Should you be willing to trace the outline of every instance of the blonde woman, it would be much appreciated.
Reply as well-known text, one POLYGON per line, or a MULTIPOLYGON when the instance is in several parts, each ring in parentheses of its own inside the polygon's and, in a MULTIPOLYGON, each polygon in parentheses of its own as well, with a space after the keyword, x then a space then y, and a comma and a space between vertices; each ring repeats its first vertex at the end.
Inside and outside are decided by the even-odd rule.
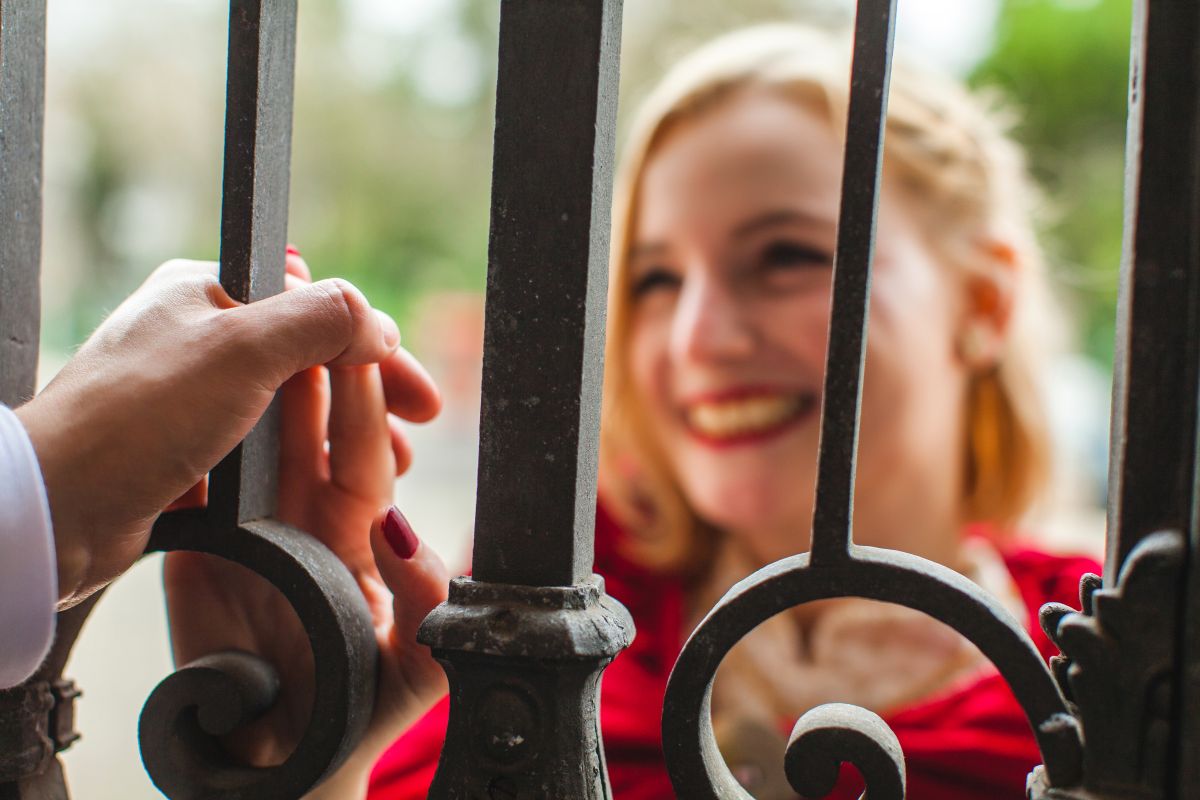
MULTIPOLYGON (((616 799, 657 800, 674 796, 662 762, 659 721, 666 678, 690 629, 731 584, 755 569, 809 547, 822 380, 830 310, 830 282, 839 202, 850 43, 795 26, 769 26, 723 36, 677 66, 642 107, 626 148, 616 201, 596 569, 635 618, 638 639, 608 667, 601 688, 601 725, 616 799)), ((1051 652, 1035 621, 1044 602, 1073 600, 1081 573, 1097 566, 1089 560, 1058 558, 1017 544, 1014 527, 1045 480, 1046 435, 1034 377, 1053 314, 1030 221, 1032 200, 1018 150, 961 87, 898 62, 893 73, 868 342, 855 523, 857 542, 906 550, 957 569, 991 592, 1027 625, 1045 655, 1051 652)), ((1004 683, 969 642, 932 620, 908 610, 848 599, 799 608, 758 628, 729 656, 719 673, 712 706, 719 739, 735 773, 758 798, 792 797, 782 778, 783 734, 806 709, 833 699, 863 705, 884 716, 898 735, 908 758, 909 796, 930 800, 1023 797, 1025 775, 1040 759, 1027 723, 1004 683)), ((425 798, 444 738, 446 701, 412 723, 436 688, 427 651, 392 636, 389 680, 371 734, 352 760, 320 793, 332 797, 360 796, 381 743, 402 732, 374 768, 367 794, 380 800, 425 798)), ((385 583, 394 584, 402 560, 422 551, 405 527, 390 517, 376 524, 375 554, 385 583)), ((410 603, 397 605, 396 630, 410 630, 421 614, 410 603)), ((856 798, 861 788, 848 773, 835 796, 856 798)))
MULTIPOLYGON (((808 549, 848 84, 849 42, 790 25, 739 31, 713 42, 675 67, 641 108, 624 153, 615 207, 597 564, 612 594, 629 606, 639 631, 636 643, 607 670, 602 688, 602 723, 616 798, 671 798, 659 751, 659 717, 666 678, 687 632, 730 585, 759 566, 808 549)), ((899 61, 892 77, 867 355, 855 523, 856 542, 910 551, 960 570, 999 597, 1050 652, 1035 623, 1042 602, 1075 599, 1079 576, 1092 562, 1056 558, 1015 545, 1013 527, 1044 482, 1047 440, 1034 372, 1053 314, 1030 219, 1032 199, 1019 151, 961 87, 899 61)), ((725 661, 714 692, 714 722, 730 765, 758 797, 781 796, 783 737, 804 710, 832 699, 856 703, 885 715, 906 747, 910 795, 921 799, 1023 797, 1025 775, 1040 760, 1027 724, 1007 689, 974 647, 940 624, 907 609, 851 600, 798 609, 759 628, 725 661), (779 754, 772 765, 754 752, 779 754)), ((444 706, 399 741, 376 769, 371 798, 423 798, 444 726, 444 706)), ((848 775, 840 790, 850 798, 860 790, 848 775)))

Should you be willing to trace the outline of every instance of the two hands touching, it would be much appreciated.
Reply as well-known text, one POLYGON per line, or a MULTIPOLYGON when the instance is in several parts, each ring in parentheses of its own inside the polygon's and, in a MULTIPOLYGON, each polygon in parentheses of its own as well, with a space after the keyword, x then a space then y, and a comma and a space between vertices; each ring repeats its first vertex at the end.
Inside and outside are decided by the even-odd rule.
MULTIPOLYGON (((16 410, 39 456, 55 533, 61 608, 79 602, 132 565, 143 554, 154 519, 166 508, 201 505, 206 501, 206 474, 246 435, 280 389, 281 433, 278 518, 317 537, 341 559, 360 586, 372 614, 381 658, 376 705, 366 736, 349 761, 318 791, 362 797, 371 766, 385 747, 446 691, 443 671, 414 639, 419 622, 447 595, 447 574, 436 554, 421 542, 391 503, 394 477, 406 471, 412 458, 398 420, 426 421, 441 408, 437 390, 419 363, 399 346, 399 329, 348 283, 335 279, 313 283, 300 254, 288 250, 287 292, 246 306, 232 300, 219 285, 215 263, 180 261, 165 263, 109 317, 42 393, 16 410)), ((280 668, 283 690, 274 707, 228 745, 251 764, 280 762, 303 734, 312 697, 312 664, 308 641, 293 610, 274 587, 247 569, 212 556, 183 552, 167 554, 164 575, 175 660, 181 664, 220 650, 238 649, 257 653, 280 668)))

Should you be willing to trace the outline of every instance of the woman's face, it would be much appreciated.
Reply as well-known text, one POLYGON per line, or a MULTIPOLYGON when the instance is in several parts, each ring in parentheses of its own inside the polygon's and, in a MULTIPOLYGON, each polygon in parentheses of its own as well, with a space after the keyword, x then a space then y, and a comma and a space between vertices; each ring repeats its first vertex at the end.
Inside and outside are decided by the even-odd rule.
MULTIPOLYGON (((816 469, 820 403, 829 320, 832 266, 841 188, 842 147, 826 119, 797 102, 763 90, 747 90, 671 132, 651 157, 643 178, 630 263, 631 301, 630 362, 638 398, 690 505, 705 519, 740 536, 761 561, 773 560, 808 548, 816 469)), ((855 538, 859 543, 898 547, 947 562, 945 550, 957 536, 966 373, 953 346, 964 310, 963 291, 928 249, 898 194, 885 185, 879 212, 858 468, 855 538)))

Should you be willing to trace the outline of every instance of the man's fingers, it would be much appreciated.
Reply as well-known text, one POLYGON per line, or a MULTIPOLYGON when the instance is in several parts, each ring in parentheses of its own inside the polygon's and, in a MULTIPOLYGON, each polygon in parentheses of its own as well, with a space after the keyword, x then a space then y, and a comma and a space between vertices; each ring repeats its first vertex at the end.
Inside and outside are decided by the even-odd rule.
POLYGON ((442 400, 435 383, 418 360, 403 348, 399 348, 379 364, 389 411, 401 418, 411 422, 425 422, 434 418, 441 410, 442 400))
POLYGON ((301 369, 322 364, 347 366, 380 362, 393 352, 399 344, 399 331, 394 321, 371 307, 358 289, 344 280, 334 278, 322 281, 226 311, 222 316, 236 352, 250 354, 254 362, 244 364, 258 373, 263 381, 273 381, 276 386, 301 369))

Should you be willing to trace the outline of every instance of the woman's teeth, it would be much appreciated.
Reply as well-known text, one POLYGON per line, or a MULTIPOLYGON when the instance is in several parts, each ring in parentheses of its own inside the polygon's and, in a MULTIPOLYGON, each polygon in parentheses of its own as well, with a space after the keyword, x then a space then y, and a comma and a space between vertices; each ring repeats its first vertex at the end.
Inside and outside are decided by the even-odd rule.
POLYGON ((726 401, 697 403, 686 410, 688 422, 695 430, 709 437, 724 438, 760 432, 777 426, 803 412, 809 405, 809 397, 800 395, 784 396, 763 396, 726 401))

